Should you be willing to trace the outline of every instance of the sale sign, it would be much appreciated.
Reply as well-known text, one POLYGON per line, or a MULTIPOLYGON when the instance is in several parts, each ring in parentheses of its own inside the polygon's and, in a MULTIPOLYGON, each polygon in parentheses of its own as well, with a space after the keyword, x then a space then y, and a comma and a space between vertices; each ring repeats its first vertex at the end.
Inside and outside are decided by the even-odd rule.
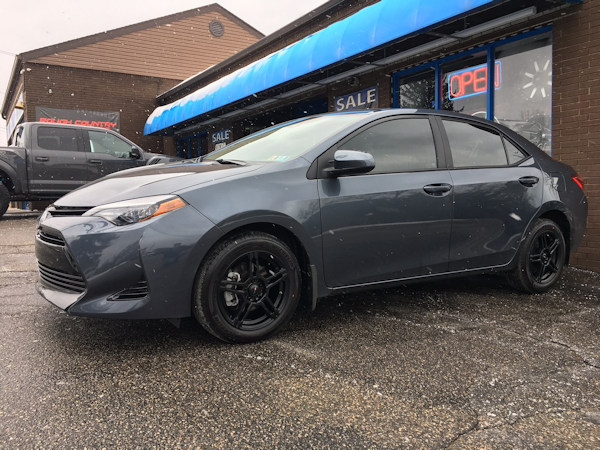
MULTIPOLYGON (((477 66, 472 67, 449 73, 448 76, 448 98, 452 101, 480 94, 486 93, 488 86, 488 64, 482 64, 477 66)), ((495 61, 494 86, 496 90, 501 87, 501 61, 495 61)))

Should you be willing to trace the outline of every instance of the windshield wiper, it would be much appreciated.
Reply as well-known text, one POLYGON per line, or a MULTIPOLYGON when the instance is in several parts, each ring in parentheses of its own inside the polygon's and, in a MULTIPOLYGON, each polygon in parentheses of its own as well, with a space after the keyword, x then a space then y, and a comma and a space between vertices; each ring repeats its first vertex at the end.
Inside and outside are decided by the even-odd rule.
POLYGON ((229 164, 243 166, 247 165, 246 162, 238 160, 229 160, 221 158, 217 159, 215 161, 221 164, 229 164))

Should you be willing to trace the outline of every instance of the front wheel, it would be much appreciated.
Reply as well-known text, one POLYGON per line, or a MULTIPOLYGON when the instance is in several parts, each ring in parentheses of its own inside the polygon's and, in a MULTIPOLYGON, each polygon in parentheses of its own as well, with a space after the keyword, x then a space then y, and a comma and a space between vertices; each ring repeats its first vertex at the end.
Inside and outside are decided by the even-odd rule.
POLYGON ((300 269, 295 256, 285 244, 273 236, 258 232, 250 232, 225 241, 212 250, 201 267, 196 279, 193 309, 195 318, 206 330, 218 338, 227 342, 250 342, 263 339, 277 331, 289 321, 294 313, 298 304, 301 284, 300 269))
POLYGON ((547 219, 539 219, 533 226, 522 243, 519 251, 517 265, 515 269, 509 274, 509 280, 516 288, 529 293, 543 293, 550 289, 559 279, 565 266, 566 256, 566 248, 564 236, 557 224, 547 219))

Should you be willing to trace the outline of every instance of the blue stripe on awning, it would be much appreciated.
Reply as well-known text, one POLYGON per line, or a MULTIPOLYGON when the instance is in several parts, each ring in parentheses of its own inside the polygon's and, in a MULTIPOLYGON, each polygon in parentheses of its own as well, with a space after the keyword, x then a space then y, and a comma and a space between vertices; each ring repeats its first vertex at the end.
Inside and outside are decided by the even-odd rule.
POLYGON ((365 8, 345 19, 337 22, 320 31, 228 75, 170 104, 157 108, 148 119, 144 129, 146 135, 159 131, 291 80, 367 51, 481 6, 492 3, 497 0, 381 0, 380 2, 365 8))

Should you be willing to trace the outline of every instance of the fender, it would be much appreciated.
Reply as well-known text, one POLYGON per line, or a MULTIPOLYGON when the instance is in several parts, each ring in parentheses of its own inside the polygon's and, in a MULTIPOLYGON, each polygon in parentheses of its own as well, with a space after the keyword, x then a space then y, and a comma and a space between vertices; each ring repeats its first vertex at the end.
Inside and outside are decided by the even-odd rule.
POLYGON ((8 188, 12 184, 13 188, 11 191, 11 195, 18 195, 27 194, 26 189, 23 188, 22 183, 22 178, 18 175, 16 170, 5 161, 0 160, 0 178, 3 178, 4 173, 9 180, 9 183, 6 183, 8 188))
MULTIPOLYGON (((225 235, 233 233, 239 229, 249 228, 254 226, 261 227, 271 225, 275 225, 285 230, 295 237, 306 252, 312 275, 317 277, 313 281, 313 286, 316 290, 316 297, 325 297, 332 291, 325 285, 323 269, 321 235, 320 221, 313 227, 314 231, 312 237, 306 230, 310 227, 303 226, 295 219, 277 211, 264 211, 246 211, 242 213, 231 217, 217 224, 217 228, 225 235)), ((212 247, 217 241, 210 243, 212 247)))

